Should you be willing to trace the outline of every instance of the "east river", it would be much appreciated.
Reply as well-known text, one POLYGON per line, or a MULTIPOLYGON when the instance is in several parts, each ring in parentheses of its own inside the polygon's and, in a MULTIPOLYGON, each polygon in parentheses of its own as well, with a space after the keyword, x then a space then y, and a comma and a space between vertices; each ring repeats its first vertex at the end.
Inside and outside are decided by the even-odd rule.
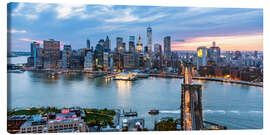
MULTIPOLYGON (((130 81, 108 80, 100 78, 90 80, 86 74, 62 74, 53 79, 49 78, 47 74, 43 73, 38 73, 27 71, 23 73, 8 73, 8 109, 49 106, 64 107, 78 106, 92 108, 102 108, 119 109, 127 111, 131 109, 138 112, 138 118, 144 118, 145 120, 146 127, 152 129, 154 125, 154 121, 158 121, 161 117, 172 117, 176 119, 180 117, 181 85, 183 79, 174 79, 150 77, 146 79, 140 79, 132 82, 130 81), (148 110, 155 109, 161 110, 159 114, 154 116, 149 115, 148 110)), ((263 88, 251 86, 218 82, 194 80, 195 83, 202 84, 203 115, 205 120, 227 126, 230 129, 259 129, 263 128, 263 88)), ((13 57, 8 59, 9 63, 26 63, 26 57, 13 57)))

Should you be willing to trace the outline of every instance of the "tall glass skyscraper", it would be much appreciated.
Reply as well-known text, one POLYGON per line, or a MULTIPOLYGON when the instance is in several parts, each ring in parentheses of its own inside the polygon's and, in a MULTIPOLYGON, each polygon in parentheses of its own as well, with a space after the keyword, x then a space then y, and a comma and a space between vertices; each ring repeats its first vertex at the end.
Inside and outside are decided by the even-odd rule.
POLYGON ((164 36, 164 52, 165 60, 168 60, 166 61, 170 60, 171 54, 171 37, 170 36, 166 36, 165 38, 164 36))
POLYGON ((148 53, 149 57, 151 57, 152 51, 152 28, 149 26, 147 29, 147 41, 148 53))

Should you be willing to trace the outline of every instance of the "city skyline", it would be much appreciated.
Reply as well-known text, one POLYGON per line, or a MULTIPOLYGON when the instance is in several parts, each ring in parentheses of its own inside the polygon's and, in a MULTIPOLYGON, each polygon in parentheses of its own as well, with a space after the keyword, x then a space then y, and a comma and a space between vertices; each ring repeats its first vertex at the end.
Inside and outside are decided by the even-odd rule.
POLYGON ((171 36, 171 47, 173 51, 178 50, 196 50, 197 47, 202 46, 210 47, 214 40, 222 49, 222 51, 231 50, 249 51, 254 50, 263 51, 263 26, 262 21, 263 13, 262 9, 218 8, 198 8, 176 7, 131 6, 92 5, 41 4, 25 3, 9 3, 8 10, 11 21, 8 30, 10 35, 11 51, 29 51, 29 46, 31 42, 36 41, 43 44, 43 40, 50 38, 60 40, 61 48, 65 44, 71 44, 74 49, 85 48, 87 39, 90 39, 91 46, 95 46, 101 38, 105 39, 108 34, 111 41, 111 48, 116 47, 116 37, 123 37, 123 41, 127 44, 129 40, 129 36, 134 36, 137 44, 139 35, 142 37, 143 46, 147 46, 146 28, 151 25, 152 31, 152 46, 157 43, 163 45, 163 38, 167 36, 171 36), (141 12, 145 10, 146 8, 148 12, 141 12), (180 14, 171 14, 178 12, 180 14), (176 20, 180 23, 175 23, 176 20))

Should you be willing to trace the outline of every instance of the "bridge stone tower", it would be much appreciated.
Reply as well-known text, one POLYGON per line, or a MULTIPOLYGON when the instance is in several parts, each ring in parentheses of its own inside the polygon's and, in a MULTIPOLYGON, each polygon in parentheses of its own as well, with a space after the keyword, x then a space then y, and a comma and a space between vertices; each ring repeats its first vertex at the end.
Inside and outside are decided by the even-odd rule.
POLYGON ((184 130, 199 130, 203 129, 203 124, 202 105, 201 99, 202 97, 202 89, 201 85, 197 84, 193 84, 192 80, 191 63, 187 62, 184 65, 184 71, 185 69, 184 76, 184 81, 181 86, 181 119, 180 117, 181 125, 181 129, 184 130))

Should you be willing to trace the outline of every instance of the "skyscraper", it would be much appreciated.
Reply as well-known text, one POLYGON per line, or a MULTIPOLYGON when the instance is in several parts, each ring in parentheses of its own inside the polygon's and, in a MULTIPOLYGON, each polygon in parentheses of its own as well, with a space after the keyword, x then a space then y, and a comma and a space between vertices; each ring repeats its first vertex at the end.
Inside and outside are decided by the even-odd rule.
POLYGON ((106 52, 110 52, 110 48, 111 44, 110 46, 111 42, 108 36, 107 35, 105 42, 104 51, 106 52))
POLYGON ((171 37, 170 36, 166 36, 165 38, 164 36, 164 53, 165 61, 168 67, 169 65, 170 67, 171 55, 171 37))
POLYGON ((86 45, 87 43, 87 48, 90 49, 90 40, 88 38, 86 42, 87 42, 86 45))
POLYGON ((95 63, 96 65, 95 66, 97 70, 103 70, 103 65, 104 67, 103 63, 104 61, 103 57, 104 53, 104 48, 101 44, 97 44, 95 50, 94 54, 95 58, 95 63))
POLYGON ((117 37, 116 40, 116 47, 118 51, 119 51, 121 47, 123 42, 123 38, 121 37, 117 37))
POLYGON ((136 43, 135 42, 135 36, 129 36, 129 41, 136 43))
POLYGON ((148 53, 149 57, 151 57, 152 51, 152 28, 149 26, 147 29, 147 41, 148 53))
POLYGON ((122 53, 124 53, 126 50, 126 44, 127 43, 123 42, 121 48, 120 46, 120 50, 118 50, 122 53))
POLYGON ((57 62, 60 58, 60 41, 56 41, 53 39, 48 39, 50 40, 45 40, 43 41, 44 47, 44 68, 47 69, 55 69, 57 64, 57 62))
POLYGON ((198 47, 197 50, 197 71, 200 67, 201 66, 206 66, 207 64, 207 48, 204 46, 200 46, 202 47, 198 47))
POLYGON ((154 44, 154 54, 157 55, 161 55, 162 53, 162 48, 160 44, 154 44))
POLYGON ((130 41, 129 42, 129 52, 134 53, 135 51, 135 46, 134 42, 130 41))
POLYGON ((87 71, 93 71, 93 53, 90 51, 88 51, 84 59, 84 70, 87 71))
POLYGON ((98 43, 99 44, 103 46, 104 49, 105 47, 105 43, 104 39, 100 39, 98 43))
POLYGON ((154 56, 153 63, 153 67, 159 69, 162 67, 162 46, 159 44, 154 44, 154 56))
POLYGON ((108 52, 104 52, 103 55, 103 71, 108 71, 110 67, 110 66, 109 63, 110 65, 109 60, 109 53, 108 52))
POLYGON ((134 53, 135 53, 135 36, 129 36, 129 52, 134 53))
POLYGON ((143 48, 142 40, 140 36, 139 35, 138 42, 136 48, 136 52, 139 53, 141 53, 143 48))
POLYGON ((40 48, 39 43, 37 46, 36 44, 34 48, 33 46, 34 51, 33 49, 34 53, 33 51, 34 64, 33 62, 34 66, 34 69, 42 68, 43 64, 42 66, 43 62, 43 58, 42 60, 43 54, 43 48, 40 48))
POLYGON ((71 60, 72 50, 71 45, 64 45, 64 47, 62 53, 62 65, 63 69, 67 69, 70 68, 70 64, 71 60))
POLYGON ((34 50, 35 48, 39 48, 40 46, 41 45, 37 42, 32 42, 30 45, 31 56, 34 57, 34 50))
POLYGON ((213 61, 217 64, 219 60, 220 56, 220 48, 216 46, 216 44, 214 40, 213 42, 212 45, 213 43, 212 48, 211 46, 208 50, 208 55, 209 59, 213 61))

